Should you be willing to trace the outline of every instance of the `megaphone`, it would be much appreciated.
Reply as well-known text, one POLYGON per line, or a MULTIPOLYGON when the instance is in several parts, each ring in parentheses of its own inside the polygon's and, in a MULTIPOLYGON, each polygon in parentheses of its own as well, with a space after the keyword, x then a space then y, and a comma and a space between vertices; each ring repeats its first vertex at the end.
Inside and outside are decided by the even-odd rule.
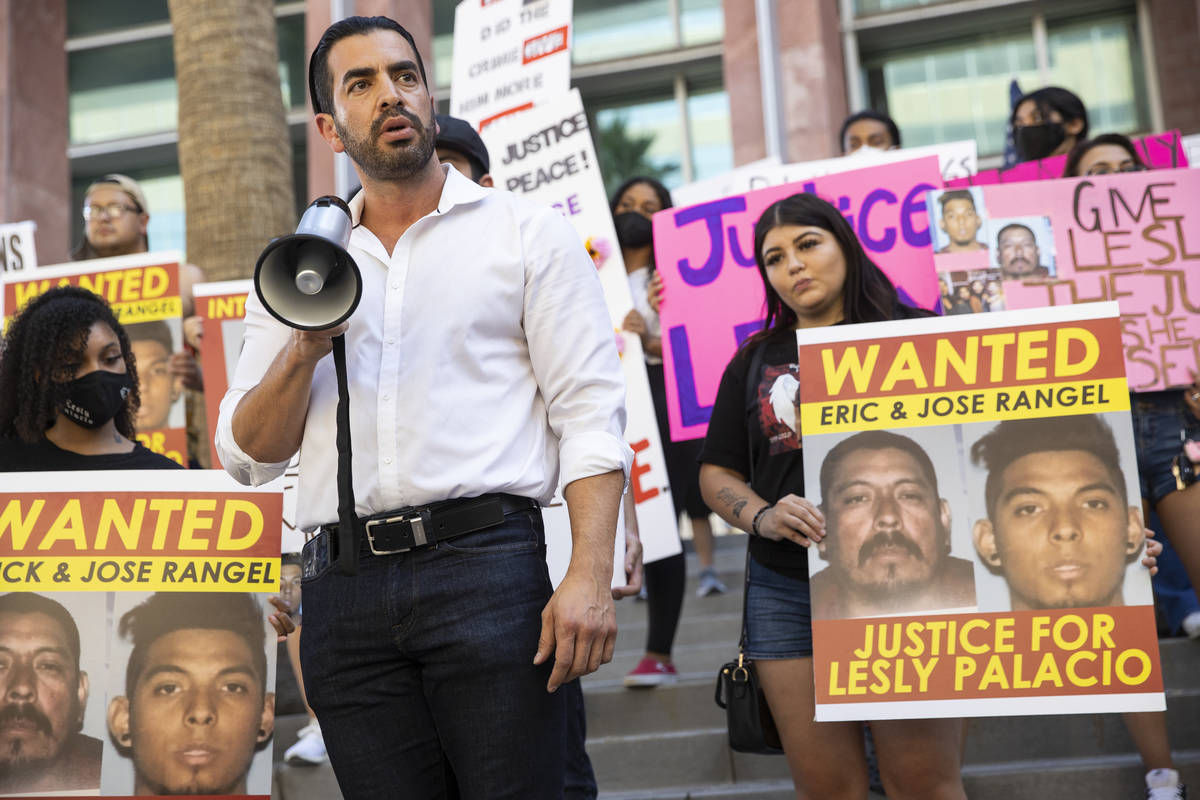
POLYGON ((340 197, 322 196, 314 201, 305 211, 294 234, 275 239, 264 249, 257 262, 254 274, 255 291, 268 312, 285 325, 302 330, 319 330, 336 326, 350 317, 361 300, 362 284, 359 268, 347 250, 352 228, 351 210, 340 197))

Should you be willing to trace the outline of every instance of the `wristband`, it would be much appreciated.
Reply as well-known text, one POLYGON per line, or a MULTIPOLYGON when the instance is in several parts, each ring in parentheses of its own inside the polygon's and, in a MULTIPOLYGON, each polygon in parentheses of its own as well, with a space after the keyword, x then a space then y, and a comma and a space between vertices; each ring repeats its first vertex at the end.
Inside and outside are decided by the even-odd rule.
POLYGON ((774 506, 774 504, 767 504, 758 510, 752 520, 751 531, 754 535, 761 535, 759 531, 759 523, 764 514, 774 506))

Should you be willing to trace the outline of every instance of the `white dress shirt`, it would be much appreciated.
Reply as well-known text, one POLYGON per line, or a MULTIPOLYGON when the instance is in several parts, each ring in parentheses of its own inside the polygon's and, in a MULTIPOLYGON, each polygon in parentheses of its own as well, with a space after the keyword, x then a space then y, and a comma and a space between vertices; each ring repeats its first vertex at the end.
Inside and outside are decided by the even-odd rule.
MULTIPOLYGON (((624 440, 624 383, 612 329, 596 270, 577 234, 556 210, 536 206, 514 194, 478 186, 447 166, 446 178, 437 209, 409 226, 389 255, 376 235, 358 223, 365 198, 361 191, 350 203, 355 224, 348 249, 362 273, 363 293, 346 334, 356 513, 362 516, 449 499, 502 491, 548 502, 559 485, 581 478, 621 469, 627 476, 633 454, 624 440)), ((337 520, 336 381, 332 356, 325 356, 315 369, 300 453, 297 519, 306 531, 337 520)), ((246 304, 245 340, 232 383, 221 404, 215 443, 225 469, 242 483, 258 485, 283 474, 288 462, 259 463, 244 453, 232 436, 232 415, 243 395, 258 383, 292 331, 269 315, 252 291, 246 304)))

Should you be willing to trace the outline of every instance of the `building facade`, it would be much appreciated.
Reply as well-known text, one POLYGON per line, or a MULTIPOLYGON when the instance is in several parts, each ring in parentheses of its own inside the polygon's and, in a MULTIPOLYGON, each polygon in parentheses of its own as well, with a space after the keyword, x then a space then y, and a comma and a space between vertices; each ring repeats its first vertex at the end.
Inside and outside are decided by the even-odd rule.
MULTIPOLYGON (((1055 83, 1075 90, 1088 106, 1093 132, 1200 131, 1200 0, 574 0, 573 84, 579 88, 597 129, 623 128, 625 135, 650 140, 644 157, 674 187, 771 154, 792 162, 836 155, 840 123, 849 111, 870 107, 890 114, 898 122, 906 146, 975 138, 985 165, 997 163, 1004 145, 1010 81, 1027 90, 1055 83)), ((85 186, 104 172, 122 171, 143 182, 151 210, 150 240, 155 249, 184 249, 186 219, 176 151, 177 101, 167 0, 0 0, 0 163, 5 177, 0 193, 0 221, 37 220, 40 262, 63 261, 83 229, 79 211, 85 186)), ((297 203, 336 189, 338 164, 316 134, 306 101, 307 54, 330 21, 346 14, 386 14, 402 21, 417 38, 443 111, 448 105, 454 0, 277 0, 274 4, 279 48, 279 77, 291 134, 297 203)))

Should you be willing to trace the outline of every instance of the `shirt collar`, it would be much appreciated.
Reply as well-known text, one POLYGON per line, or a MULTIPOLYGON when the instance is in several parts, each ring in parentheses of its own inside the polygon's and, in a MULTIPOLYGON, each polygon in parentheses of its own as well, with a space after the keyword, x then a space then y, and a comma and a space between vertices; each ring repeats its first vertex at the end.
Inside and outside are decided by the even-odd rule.
MULTIPOLYGON (((445 176, 445 180, 436 211, 439 214, 445 214, 457 205, 464 205, 476 202, 487 196, 489 189, 482 187, 460 173, 450 165, 444 164, 440 166, 445 176)), ((359 190, 348 202, 351 212, 352 224, 358 227, 365 202, 365 192, 359 190)))

